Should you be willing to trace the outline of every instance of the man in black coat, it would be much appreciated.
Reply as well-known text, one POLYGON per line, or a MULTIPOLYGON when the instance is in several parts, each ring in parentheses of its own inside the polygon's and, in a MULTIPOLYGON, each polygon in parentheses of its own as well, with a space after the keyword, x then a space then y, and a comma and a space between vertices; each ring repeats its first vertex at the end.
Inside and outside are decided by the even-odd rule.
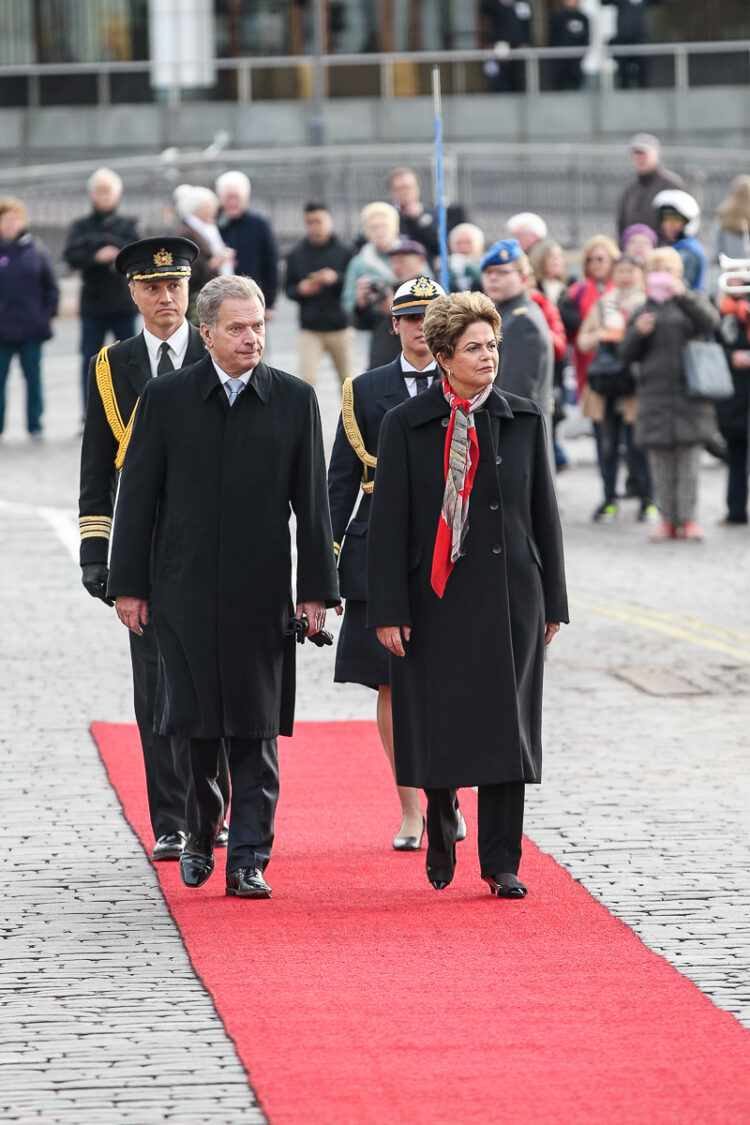
MULTIPOLYGON (((616 33, 610 41, 611 46, 641 45, 648 42, 647 23, 648 6, 660 4, 663 0, 601 0, 602 4, 615 7, 617 11, 616 33)), ((618 70, 618 84, 621 88, 636 87, 642 88, 648 86, 649 62, 647 57, 642 55, 618 55, 616 59, 618 70)))
POLYGON ((139 635, 152 614, 161 661, 157 706, 160 733, 181 735, 188 740, 187 844, 179 863, 186 886, 201 887, 214 871, 214 840, 224 812, 216 782, 222 744, 228 747, 232 790, 226 894, 251 898, 268 897, 271 891, 263 876, 271 851, 278 790, 277 735, 293 733, 295 640, 289 617, 306 618, 308 636, 324 628, 326 607, 339 604, 318 404, 313 389, 298 378, 263 364, 264 312, 262 291, 252 279, 225 275, 208 282, 197 299, 202 334, 210 354, 191 367, 153 380, 143 392, 122 477, 115 523, 108 590, 122 622, 139 635), (291 600, 290 511, 296 515, 297 597, 291 600))
POLYGON ((299 341, 299 375, 314 387, 316 382, 319 362, 324 352, 330 355, 342 384, 350 376, 353 344, 353 333, 341 304, 341 296, 345 271, 353 251, 338 239, 333 230, 333 220, 326 204, 318 200, 306 203, 304 214, 306 236, 293 247, 287 258, 286 281, 286 295, 299 305, 300 326, 299 341))
POLYGON ((234 169, 223 174, 215 181, 221 209, 218 224, 224 243, 236 251, 235 273, 253 278, 262 290, 266 301, 266 322, 271 321, 278 290, 278 248, 270 223, 259 213, 250 210, 248 206, 251 192, 250 179, 243 173, 234 169))
MULTIPOLYGON (((107 596, 109 542, 117 480, 128 445, 136 405, 146 384, 166 371, 194 363, 206 353, 200 332, 186 321, 190 265, 198 250, 190 240, 173 237, 141 240, 120 251, 115 264, 121 276, 128 278, 133 301, 144 319, 144 329, 140 334, 104 349, 91 360, 88 375, 89 389, 81 452, 79 519, 81 537, 80 558, 83 585, 91 595, 112 605, 107 596)), ((185 750, 168 737, 153 732, 158 662, 158 652, 152 627, 146 627, 140 635, 130 633, 130 649, 133 674, 135 712, 143 750, 150 818, 155 838, 152 860, 177 860, 184 849, 186 781, 178 769, 185 750)), ((224 761, 221 785, 226 804, 229 800, 228 772, 224 761)), ((226 844, 226 830, 222 832, 221 844, 226 844)))
MULTIPOLYGON (((561 7, 550 14, 548 42, 550 47, 583 49, 590 44, 590 26, 588 16, 581 10, 579 0, 562 0, 561 7)), ((582 57, 556 60, 553 65, 553 86, 555 90, 577 90, 581 88, 583 78, 582 67, 582 57)))
MULTIPOLYGON (((378 729, 390 766, 394 769, 388 653, 365 626, 367 590, 367 536, 380 428, 387 411, 429 387, 436 376, 436 365, 423 337, 422 325, 427 304, 445 292, 435 281, 423 275, 405 282, 397 289, 392 306, 392 325, 402 349, 394 361, 348 380, 344 387, 342 409, 328 471, 328 491, 335 550, 339 558, 340 595, 347 601, 338 644, 334 677, 335 683, 356 682, 377 690, 378 729)), ((417 789, 398 786, 403 821, 393 842, 394 850, 408 851, 420 849, 424 825, 417 789)))
POLYGON ((639 133, 631 138, 630 146, 635 174, 626 184, 619 199, 617 217, 618 239, 622 239, 624 231, 632 225, 641 224, 648 226, 658 235, 659 231, 658 217, 652 202, 657 194, 663 190, 673 188, 684 189, 685 185, 681 177, 661 165, 661 147, 657 138, 651 134, 639 133))
POLYGON ((80 300, 83 407, 85 412, 87 396, 89 361, 101 348, 109 331, 116 340, 124 340, 133 336, 135 329, 135 315, 126 279, 115 269, 114 262, 120 250, 138 239, 136 219, 118 213, 117 209, 122 193, 122 181, 116 172, 100 167, 88 180, 88 190, 93 206, 91 213, 74 221, 69 230, 63 256, 68 265, 83 274, 80 300))

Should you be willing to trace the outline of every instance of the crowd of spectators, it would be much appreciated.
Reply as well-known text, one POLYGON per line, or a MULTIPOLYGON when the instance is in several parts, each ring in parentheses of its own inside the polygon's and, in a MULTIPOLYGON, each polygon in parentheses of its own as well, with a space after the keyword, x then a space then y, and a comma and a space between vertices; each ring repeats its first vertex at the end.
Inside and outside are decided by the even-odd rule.
MULTIPOLYGON (((457 205, 449 213, 448 266, 451 291, 481 290, 493 300, 504 322, 498 385, 536 400, 546 415, 557 472, 570 465, 558 428, 568 412, 577 410, 592 423, 603 493, 592 519, 604 523, 623 514, 622 498, 635 498, 637 519, 655 522, 651 538, 702 538, 695 516, 700 456, 704 445, 728 463, 726 523, 747 523, 748 426, 750 421, 750 308, 742 290, 706 292, 710 267, 722 255, 749 258, 750 175, 737 176, 717 212, 715 241, 708 253, 700 237, 701 208, 678 175, 663 167, 658 139, 642 132, 631 139, 633 175, 623 186, 613 223, 616 237, 603 230, 579 249, 563 247, 542 217, 529 211, 512 215, 494 230, 480 230, 457 205), (734 397, 718 404, 687 398, 682 356, 685 343, 706 333, 721 343, 734 384, 734 397)), ((251 184, 244 172, 230 170, 219 177, 214 188, 181 183, 175 190, 172 232, 191 239, 199 247, 191 281, 191 302, 207 280, 227 272, 254 276, 264 290, 270 320, 282 278, 286 296, 299 306, 299 375, 314 385, 323 354, 329 354, 342 384, 353 371, 353 334, 367 334, 370 368, 390 363, 401 351, 390 310, 396 288, 411 277, 436 277, 440 268, 437 217, 422 200, 418 178, 410 168, 398 168, 388 177, 388 199, 374 200, 360 211, 360 238, 351 246, 334 229, 335 218, 324 200, 311 200, 302 210, 299 237, 281 270, 276 239, 267 218, 249 208, 251 184)), ((26 209, 20 200, 0 199, 0 432, 4 413, 5 383, 12 357, 17 353, 27 384, 27 424, 32 437, 42 435, 41 348, 57 310, 58 290, 50 255, 28 230, 26 209)), ((120 211, 122 183, 114 172, 100 168, 88 181, 91 210, 71 225, 63 252, 66 263, 81 274, 81 357, 84 370, 108 336, 122 340, 135 333, 133 302, 111 262, 122 247, 138 237, 137 220, 120 211)), ((556 34, 572 33, 579 7, 571 0, 554 15, 556 34)), ((520 4, 500 3, 493 19, 519 18, 520 4)))

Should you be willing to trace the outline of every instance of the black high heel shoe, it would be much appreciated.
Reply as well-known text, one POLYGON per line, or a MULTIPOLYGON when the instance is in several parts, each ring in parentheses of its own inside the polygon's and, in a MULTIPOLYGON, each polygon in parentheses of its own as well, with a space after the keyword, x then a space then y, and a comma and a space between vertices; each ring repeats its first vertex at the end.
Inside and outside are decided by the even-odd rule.
POLYGON ((520 899, 526 896, 527 892, 526 886, 520 882, 515 874, 506 872, 491 876, 483 876, 483 880, 489 885, 492 894, 501 898, 520 899))
POLYGON ((451 854, 434 851, 428 844, 426 859, 426 870, 428 879, 436 890, 444 889, 453 881, 456 863, 456 852, 454 844, 451 854))

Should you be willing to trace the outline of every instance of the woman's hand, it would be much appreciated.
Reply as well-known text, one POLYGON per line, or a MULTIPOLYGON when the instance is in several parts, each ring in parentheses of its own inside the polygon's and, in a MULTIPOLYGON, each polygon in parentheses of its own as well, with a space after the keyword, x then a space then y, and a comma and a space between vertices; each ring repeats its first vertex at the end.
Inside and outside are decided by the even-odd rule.
POLYGON ((405 654, 404 643, 409 641, 411 633, 411 628, 407 626, 402 627, 381 627, 377 628, 377 638, 391 653, 402 658, 405 654))
POLYGON ((545 637, 544 641, 545 647, 550 644, 554 636, 560 630, 560 624, 558 623, 547 622, 545 628, 545 637))
POLYGON ((635 319, 634 324, 636 330, 640 335, 645 336, 649 335, 654 330, 655 322, 655 318, 653 313, 643 312, 635 319))

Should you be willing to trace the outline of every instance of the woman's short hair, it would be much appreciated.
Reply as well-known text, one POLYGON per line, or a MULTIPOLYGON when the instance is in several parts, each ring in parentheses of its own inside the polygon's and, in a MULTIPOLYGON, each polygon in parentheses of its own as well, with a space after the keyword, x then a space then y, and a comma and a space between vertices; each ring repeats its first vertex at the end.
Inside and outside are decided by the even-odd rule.
POLYGON ((200 323, 215 329, 218 322, 221 304, 226 299, 258 299, 263 309, 265 309, 265 297, 259 285, 251 278, 239 275, 223 275, 210 280, 204 285, 197 298, 196 309, 200 323))
POLYGON ((174 190, 173 195, 175 210, 178 216, 183 219, 187 216, 192 215, 201 207, 208 202, 218 209, 219 202, 215 193, 209 188, 202 186, 183 183, 177 186, 174 190))
POLYGON ((671 273, 676 277, 682 278, 684 273, 684 264, 677 250, 672 247, 659 247, 650 254, 646 261, 645 268, 647 273, 664 270, 671 273))
POLYGON ((496 340, 500 339, 501 319, 494 304, 486 294, 479 292, 459 292, 435 298, 428 304, 423 323, 423 334, 432 355, 437 358, 438 352, 452 357, 456 342, 469 325, 482 320, 491 326, 496 340))
POLYGON ((0 216, 5 213, 11 211, 17 213, 22 216, 25 223, 28 219, 28 211, 26 205, 18 198, 10 196, 0 197, 0 216))
POLYGON ((362 210, 360 216, 360 223, 363 231, 367 235, 368 227, 371 221, 376 218, 384 218, 390 223, 393 233, 393 240, 398 236, 400 221, 398 210, 390 204, 382 201, 375 201, 365 206, 362 210))
POLYGON ((582 251, 582 260, 584 268, 584 272, 588 275, 587 265, 588 260, 595 249, 602 248, 611 259, 613 263, 620 255, 620 251, 617 245, 609 236, 602 234, 597 234, 588 239, 584 245, 582 251))

